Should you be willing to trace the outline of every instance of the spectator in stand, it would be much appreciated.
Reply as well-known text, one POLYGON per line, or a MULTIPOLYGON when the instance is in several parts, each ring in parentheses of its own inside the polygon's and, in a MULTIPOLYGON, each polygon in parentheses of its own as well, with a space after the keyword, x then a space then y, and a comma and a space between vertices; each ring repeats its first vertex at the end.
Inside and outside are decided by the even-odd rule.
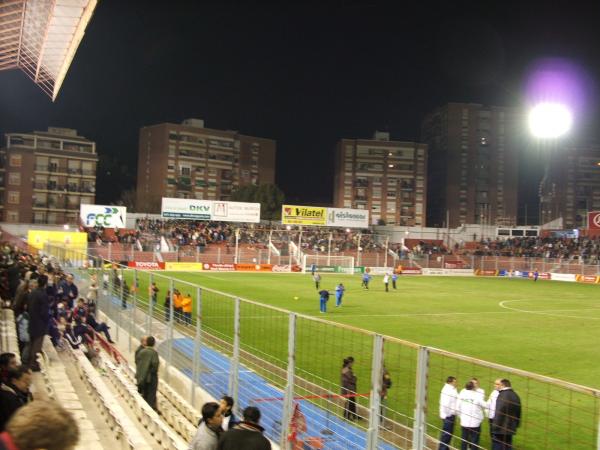
POLYGON ((146 342, 147 336, 141 336, 140 340, 140 344, 138 347, 135 352, 135 360, 136 368, 139 364, 140 366, 140 362, 139 358, 138 360, 139 354, 146 346, 146 342))
POLYGON ((38 287, 30 293, 29 300, 29 311, 30 319, 29 332, 31 341, 29 351, 29 357, 28 366, 35 371, 40 371, 37 361, 37 355, 41 350, 44 336, 48 333, 50 319, 48 298, 46 292, 47 276, 41 275, 37 281, 38 287))
POLYGON ((159 358, 158 354, 154 348, 155 340, 153 336, 146 337, 146 346, 140 350, 136 357, 137 362, 136 369, 136 380, 139 392, 146 401, 153 409, 157 410, 156 399, 156 393, 158 385, 158 380, 159 358))
POLYGON ((96 332, 104 334, 106 338, 109 343, 113 344, 115 343, 112 339, 109 332, 110 327, 104 322, 97 322, 96 318, 94 313, 89 313, 87 317, 87 321, 88 325, 92 327, 96 332))
MULTIPOLYGON (((389 372, 385 366, 384 366, 382 370, 382 377, 380 395, 380 423, 383 424, 385 416, 385 410, 387 407, 387 397, 389 389, 392 387, 392 381, 391 376, 389 372)), ((391 424, 385 426, 386 429, 391 429, 391 424)))
POLYGON ((0 384, 0 431, 4 431, 7 422, 17 410, 29 402, 33 400, 33 396, 29 390, 32 382, 32 374, 28 367, 24 366, 8 369, 6 383, 0 384))
POLYGON ((81 319, 87 316, 87 309, 85 305, 85 301, 83 298, 79 298, 75 307, 72 312, 72 317, 74 320, 81 319))
POLYGON ((15 353, 6 352, 1 354, 0 355, 0 383, 6 383, 8 380, 8 373, 9 369, 13 369, 19 366, 15 353))
POLYGON ((236 450, 240 449, 249 450, 270 450, 271 446, 270 441, 263 436, 264 429, 259 424, 261 415, 259 409, 253 406, 249 406, 243 410, 243 421, 234 427, 225 432, 220 438, 217 448, 219 450, 236 450))
POLYGON ((70 309, 73 309, 74 303, 78 296, 79 295, 77 286, 74 283, 74 278, 72 274, 68 274, 65 279, 60 282, 58 288, 58 294, 62 300, 66 301, 67 304, 70 309))
POLYGON ((86 298, 88 311, 94 313, 96 312, 96 306, 98 299, 98 292, 99 288, 96 274, 91 277, 90 287, 89 285, 88 292, 86 298))
POLYGON ((30 292, 30 286, 35 286, 35 281, 29 280, 23 280, 23 282, 17 287, 16 292, 14 299, 13 305, 13 309, 15 317, 22 313, 24 309, 27 302, 28 296, 30 292))
POLYGON ((225 431, 232 428, 240 422, 238 420, 234 414, 232 409, 234 405, 234 400, 231 396, 224 395, 220 401, 221 410, 223 418, 221 427, 225 431))
POLYGON ((79 440, 79 432, 78 425, 71 413, 57 403, 47 401, 37 400, 26 404, 16 412, 6 425, 6 432, 0 435, 0 450, 74 450, 79 440))
POLYGON ((28 352, 30 343, 31 341, 29 332, 30 320, 30 316, 28 310, 28 306, 26 302, 20 313, 16 318, 17 335, 19 351, 21 356, 22 361, 29 361, 29 356, 28 352))
POLYGON ((128 284, 126 280, 123 280, 122 283, 122 304, 122 309, 126 309, 130 298, 131 289, 128 284))
POLYGON ((494 388, 490 394, 487 403, 487 412, 489 425, 490 437, 493 438, 493 420, 495 416, 496 406, 497 399, 499 394, 499 391, 502 387, 501 379, 496 379, 494 383, 494 388))
POLYGON ((189 450, 216 450, 219 442, 219 437, 222 432, 221 424, 223 419, 220 405, 215 402, 208 402, 203 405, 201 413, 202 417, 197 431, 190 445, 189 450))

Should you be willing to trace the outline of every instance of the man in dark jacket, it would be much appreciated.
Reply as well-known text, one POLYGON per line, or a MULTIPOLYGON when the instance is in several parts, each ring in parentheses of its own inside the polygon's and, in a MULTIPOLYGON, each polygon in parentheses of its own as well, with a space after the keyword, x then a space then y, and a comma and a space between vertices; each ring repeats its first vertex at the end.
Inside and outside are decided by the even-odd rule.
POLYGON ((17 410, 34 399, 29 390, 32 380, 30 369, 24 366, 8 369, 7 382, 0 386, 0 431, 4 431, 7 422, 17 410))
POLYGON ((158 385, 158 380, 159 358, 157 351, 154 349, 155 341, 154 337, 148 336, 144 347, 136 355, 136 379, 139 392, 146 401, 153 409, 157 410, 156 399, 156 393, 158 385))
POLYGON ((264 430, 259 424, 261 414, 258 408, 250 406, 244 409, 243 414, 243 421, 223 434, 219 440, 217 450, 236 450, 240 449, 249 450, 270 450, 271 446, 270 441, 262 435, 264 430))
POLYGON ((47 276, 41 274, 37 281, 38 286, 29 294, 29 308, 30 322, 29 326, 30 338, 30 346, 28 366, 35 371, 40 371, 37 361, 37 354, 41 351, 44 336, 47 334, 50 320, 49 307, 49 302, 46 292, 47 276))
POLYGON ((521 413, 521 401, 518 395, 512 389, 510 381, 506 379, 501 379, 501 387, 496 402, 495 414, 492 423, 492 450, 509 450, 513 449, 512 442, 513 437, 516 433, 520 423, 521 413))

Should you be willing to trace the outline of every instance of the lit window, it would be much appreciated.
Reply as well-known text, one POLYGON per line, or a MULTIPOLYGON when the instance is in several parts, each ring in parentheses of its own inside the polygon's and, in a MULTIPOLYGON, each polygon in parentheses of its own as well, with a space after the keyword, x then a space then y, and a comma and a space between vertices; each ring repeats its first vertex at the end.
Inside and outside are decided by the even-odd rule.
POLYGON ((10 156, 10 166, 13 167, 21 167, 22 163, 22 155, 18 154, 14 154, 10 156))
POLYGON ((21 184, 21 177, 20 173, 16 172, 11 172, 13 173, 9 173, 9 177, 8 179, 9 185, 18 186, 22 185, 21 184))
POLYGON ((20 200, 20 192, 18 191, 9 191, 8 194, 8 203, 13 204, 19 204, 20 200))

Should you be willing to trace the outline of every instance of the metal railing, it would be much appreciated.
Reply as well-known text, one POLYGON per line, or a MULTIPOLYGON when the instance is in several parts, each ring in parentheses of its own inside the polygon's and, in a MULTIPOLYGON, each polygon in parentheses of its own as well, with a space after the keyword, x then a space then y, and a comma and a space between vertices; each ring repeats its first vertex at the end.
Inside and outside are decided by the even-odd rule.
MULTIPOLYGON (((84 282, 95 276, 103 292, 98 307, 131 336, 154 334, 159 342, 158 350, 168 365, 176 367, 201 387, 217 398, 226 393, 234 397, 238 406, 258 405, 263 415, 262 423, 268 436, 286 448, 291 448, 290 436, 295 428, 304 442, 319 441, 328 449, 436 449, 442 434, 442 422, 438 412, 440 392, 450 374, 461 384, 476 377, 485 393, 480 398, 487 401, 497 379, 509 379, 520 398, 522 410, 520 425, 514 437, 514 447, 525 450, 562 449, 599 449, 600 390, 473 358, 258 303, 155 272, 138 271, 118 266, 93 268, 88 255, 60 248, 46 248, 47 252, 78 273, 84 282), (354 358, 353 372, 358 382, 355 390, 340 381, 343 360, 349 356, 354 358), (193 299, 192 311, 185 314, 175 309, 175 297, 178 292, 193 299), (147 289, 154 282, 160 290, 154 300, 147 289), (383 392, 385 373, 391 382, 383 392)), ((461 419, 481 420, 480 440, 473 448, 491 449, 490 428, 484 406, 478 413, 461 411, 461 419)), ((458 418, 450 449, 462 446, 458 418)), ((506 431, 499 422, 495 431, 506 431)), ((195 401, 192 389, 189 401, 195 401)))

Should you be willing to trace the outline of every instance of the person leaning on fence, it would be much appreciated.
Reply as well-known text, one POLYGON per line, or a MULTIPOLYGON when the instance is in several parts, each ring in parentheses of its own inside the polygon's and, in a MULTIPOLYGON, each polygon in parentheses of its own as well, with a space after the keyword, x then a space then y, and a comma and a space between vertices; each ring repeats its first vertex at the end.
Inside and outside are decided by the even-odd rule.
POLYGON ((458 393, 456 388, 457 380, 454 376, 449 376, 446 381, 446 383, 442 389, 440 396, 439 409, 440 418, 442 419, 442 428, 438 450, 449 450, 449 446, 454 430, 455 422, 458 406, 457 402, 458 398, 458 393))
POLYGON ((512 440, 520 424, 521 412, 521 402, 520 398, 512 388, 511 383, 508 379, 502 379, 496 403, 495 415, 492 421, 492 450, 513 450, 512 440))
POLYGON ((259 424, 261 415, 259 409, 253 406, 249 406, 243 410, 243 421, 237 425, 221 435, 217 448, 217 450, 236 450, 240 449, 249 450, 271 450, 271 445, 269 440, 263 436, 264 429, 259 424))
POLYGON ((184 321, 186 325, 191 325, 192 321, 192 317, 193 301, 191 296, 189 293, 182 297, 181 303, 181 307, 184 321))
POLYGON ((170 316, 171 298, 171 292, 169 289, 166 294, 165 300, 164 303, 164 308, 165 322, 169 322, 171 318, 170 316))
POLYGON ((153 409, 157 410, 156 401, 156 393, 158 385, 158 380, 159 358, 157 351, 154 349, 155 341, 154 337, 148 336, 146 339, 146 345, 136 355, 136 379, 138 391, 146 401, 153 409))
POLYGON ((219 441, 219 437, 222 433, 221 423, 223 419, 220 405, 215 402, 208 402, 203 405, 201 412, 202 418, 196 433, 190 445, 189 450, 216 450, 219 441))
POLYGON ((181 323, 182 321, 183 315, 182 306, 182 302, 183 298, 179 290, 175 289, 174 288, 173 301, 174 316, 175 322, 181 323))
POLYGON ((356 413, 356 401, 357 379, 352 370, 354 359, 351 355, 343 360, 343 364, 341 372, 341 393, 342 397, 345 401, 344 412, 344 418, 345 418, 351 421, 355 420, 359 417, 356 413))
POLYGON ((499 390, 502 388, 501 379, 496 379, 494 382, 494 388, 490 394, 487 402, 487 406, 486 413, 488 417, 489 426, 490 438, 494 438, 492 433, 493 429, 492 423, 495 416, 496 404, 499 393, 499 390))
POLYGON ((233 412, 234 400, 231 396, 224 395, 220 401, 221 410, 223 418, 221 427, 225 431, 232 428, 239 423, 239 421, 233 412))
MULTIPOLYGON (((384 365, 383 370, 380 394, 380 423, 383 424, 385 417, 385 412, 387 401, 388 390, 392 387, 392 380, 389 372, 384 365)), ((391 425, 387 426, 386 425, 386 429, 391 429, 391 425)))
POLYGON ((475 383, 472 380, 466 383, 465 387, 460 393, 458 399, 458 410, 461 426, 461 450, 480 449, 479 444, 481 433, 481 424, 484 419, 484 412, 487 406, 481 393, 477 392, 475 383))

